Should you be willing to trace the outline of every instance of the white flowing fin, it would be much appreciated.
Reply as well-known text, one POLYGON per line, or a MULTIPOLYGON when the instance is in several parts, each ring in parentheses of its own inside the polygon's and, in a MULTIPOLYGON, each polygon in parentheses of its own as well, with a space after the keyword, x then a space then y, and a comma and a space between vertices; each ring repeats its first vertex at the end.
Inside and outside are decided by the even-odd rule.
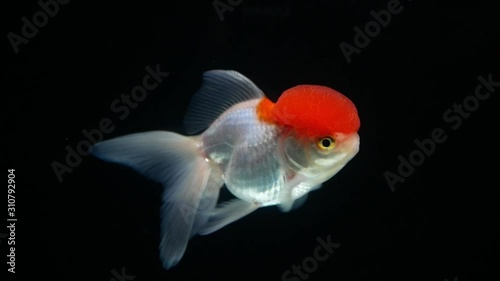
POLYGON ((294 202, 294 200, 292 196, 291 191, 287 191, 283 190, 281 195, 280 198, 280 202, 278 205, 279 209, 283 212, 288 212, 292 209, 294 202))
POLYGON ((154 131, 123 136, 96 144, 92 152, 95 156, 103 160, 122 164, 130 167, 149 178, 163 184, 164 190, 162 198, 161 219, 161 232, 160 255, 163 265, 167 269, 177 264, 182 257, 189 241, 201 198, 207 186, 215 188, 221 181, 211 181, 220 176, 220 172, 212 168, 199 153, 197 149, 198 141, 196 137, 186 137, 172 132, 154 131))
POLYGON ((293 196, 293 191, 298 185, 302 184, 302 183, 305 178, 304 176, 298 174, 294 177, 288 180, 283 188, 280 193, 279 203, 278 206, 282 212, 289 212, 292 208, 294 204, 295 199, 298 199, 293 196))
POLYGON ((238 220, 254 211, 260 207, 260 205, 248 202, 238 199, 233 199, 233 200, 223 203, 214 210, 209 214, 209 218, 205 225, 197 232, 201 235, 206 235, 214 232, 229 224, 238 220))
POLYGON ((312 191, 321 187, 323 185, 320 183, 315 183, 309 180, 305 175, 297 174, 296 176, 288 181, 283 188, 281 192, 278 206, 282 212, 288 212, 293 209, 295 209, 303 205, 307 198, 308 192, 312 191))
POLYGON ((209 214, 213 212, 217 204, 221 187, 224 185, 224 181, 219 173, 211 172, 209 180, 207 186, 201 198, 191 232, 191 236, 196 235, 203 225, 205 225, 209 218, 209 214))
POLYGON ((208 128, 212 122, 220 116, 224 112, 232 106, 238 103, 249 100, 262 98, 264 94, 252 81, 238 72, 230 70, 212 70, 204 73, 201 87, 196 93, 191 100, 184 119, 184 123, 187 134, 196 134, 208 128))

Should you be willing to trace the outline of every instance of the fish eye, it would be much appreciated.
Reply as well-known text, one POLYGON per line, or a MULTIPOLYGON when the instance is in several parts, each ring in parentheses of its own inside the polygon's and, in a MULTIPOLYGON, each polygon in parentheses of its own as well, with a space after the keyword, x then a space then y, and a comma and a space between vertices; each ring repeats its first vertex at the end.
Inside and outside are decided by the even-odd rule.
POLYGON ((335 146, 335 140, 331 137, 323 137, 318 140, 317 143, 318 148, 324 151, 328 151, 333 149, 335 146))

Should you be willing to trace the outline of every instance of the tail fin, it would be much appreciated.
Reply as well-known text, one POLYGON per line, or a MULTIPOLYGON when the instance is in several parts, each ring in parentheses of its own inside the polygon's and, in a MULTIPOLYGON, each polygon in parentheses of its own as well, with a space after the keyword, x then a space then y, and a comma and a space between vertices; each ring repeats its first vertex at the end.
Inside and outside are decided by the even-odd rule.
POLYGON ((210 164, 202 157, 197 148, 198 140, 194 137, 186 137, 172 132, 152 131, 153 132, 140 133, 123 136, 96 144, 91 152, 100 159, 125 165, 130 167, 149 178, 162 183, 164 190, 162 199, 160 256, 164 267, 168 269, 177 264, 184 254, 189 239, 195 234, 199 224, 203 224, 206 219, 202 217, 200 208, 213 208, 217 198, 204 198, 210 189, 210 194, 218 197, 218 191, 223 183, 220 176, 220 172, 211 168, 210 164), (202 203, 209 200, 208 204, 202 203))

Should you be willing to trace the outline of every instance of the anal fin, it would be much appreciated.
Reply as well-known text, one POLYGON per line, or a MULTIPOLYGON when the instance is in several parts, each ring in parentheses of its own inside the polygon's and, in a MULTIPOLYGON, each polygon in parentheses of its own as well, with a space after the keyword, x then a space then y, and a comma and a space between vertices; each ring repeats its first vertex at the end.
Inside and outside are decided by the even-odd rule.
POLYGON ((233 199, 233 200, 223 203, 210 213, 208 220, 201 228, 197 233, 201 235, 206 235, 212 233, 233 222, 249 214, 254 211, 260 207, 260 205, 253 203, 244 201, 240 199, 233 199))

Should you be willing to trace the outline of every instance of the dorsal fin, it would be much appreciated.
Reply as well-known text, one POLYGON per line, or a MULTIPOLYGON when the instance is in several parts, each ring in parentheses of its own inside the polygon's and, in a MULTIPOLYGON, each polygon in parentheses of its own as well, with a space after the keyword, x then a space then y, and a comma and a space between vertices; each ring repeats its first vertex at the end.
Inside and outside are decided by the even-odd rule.
POLYGON ((230 107, 238 103, 248 100, 262 98, 264 94, 252 81, 238 72, 230 70, 212 70, 204 73, 201 87, 192 98, 188 107, 184 120, 185 129, 187 134, 195 134, 200 132, 209 127, 211 123, 230 107))

